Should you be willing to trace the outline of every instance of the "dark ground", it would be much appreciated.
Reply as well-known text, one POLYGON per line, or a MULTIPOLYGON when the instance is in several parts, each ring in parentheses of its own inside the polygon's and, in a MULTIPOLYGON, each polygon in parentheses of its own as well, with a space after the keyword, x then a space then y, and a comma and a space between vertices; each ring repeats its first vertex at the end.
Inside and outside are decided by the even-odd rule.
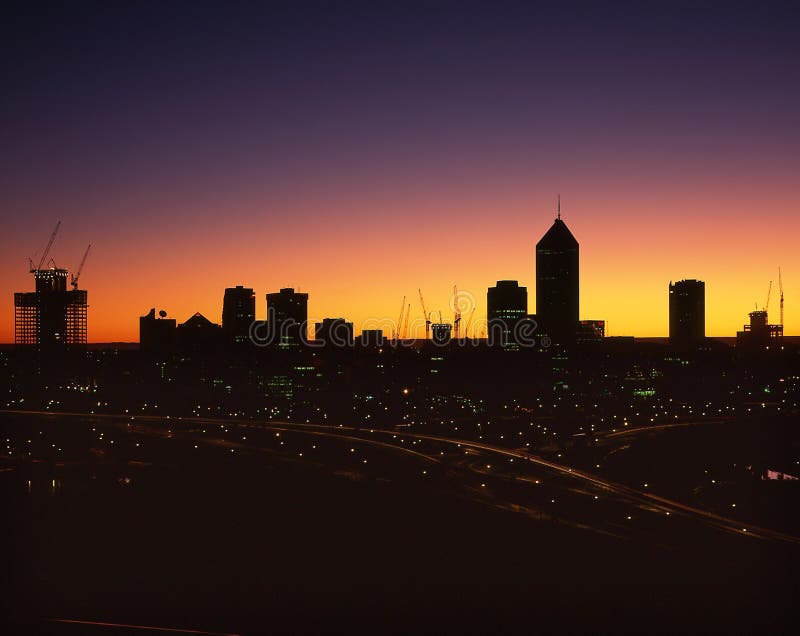
POLYGON ((2 528, 5 591, 3 617, 13 625, 7 633, 82 634, 127 632, 46 622, 51 617, 242 633, 505 633, 517 625, 527 632, 668 633, 793 633, 797 617, 796 547, 725 536, 702 539, 681 551, 627 541, 530 518, 469 500, 446 480, 348 478, 333 475, 324 465, 299 463, 275 457, 216 454, 177 452, 145 466, 120 465, 107 459, 72 466, 53 493, 48 467, 31 464, 0 473, 5 511, 2 528), (118 480, 121 474, 133 476, 128 486, 118 480), (25 483, 33 476, 30 493, 25 483))

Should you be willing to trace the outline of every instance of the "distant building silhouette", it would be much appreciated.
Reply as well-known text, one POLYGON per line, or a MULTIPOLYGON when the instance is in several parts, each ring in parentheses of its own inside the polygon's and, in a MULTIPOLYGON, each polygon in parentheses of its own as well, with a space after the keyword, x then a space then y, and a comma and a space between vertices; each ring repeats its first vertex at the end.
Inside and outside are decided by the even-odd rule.
POLYGON ((68 270, 55 268, 31 269, 35 279, 35 292, 19 292, 14 294, 15 318, 15 344, 36 347, 39 351, 46 352, 64 350, 77 346, 82 347, 87 343, 87 291, 77 289, 77 279, 74 279, 72 290, 67 290, 67 280, 68 270))
POLYGON ((363 329, 358 342, 364 347, 382 347, 385 343, 385 338, 383 330, 379 329, 363 329))
POLYGON ((703 341, 705 337, 705 285, 703 281, 688 279, 669 284, 669 335, 670 343, 674 346, 689 346, 697 344, 703 341))
POLYGON ((158 354, 167 355, 173 352, 176 339, 176 323, 175 319, 166 318, 166 312, 162 311, 157 319, 155 307, 150 309, 149 313, 139 318, 139 345, 140 351, 151 354, 158 354))
POLYGON ((553 224, 536 245, 536 314, 540 330, 549 335, 554 342, 562 344, 574 340, 579 320, 579 244, 560 217, 560 212, 553 224))
POLYGON ((255 294, 252 288, 246 288, 242 286, 225 289, 223 302, 222 321, 222 329, 227 343, 239 344, 249 342, 250 327, 255 320, 255 294))
POLYGON ((580 320, 577 335, 577 342, 582 343, 601 342, 605 337, 605 320, 580 320))
POLYGON ((307 336, 308 304, 308 294, 296 292, 293 288, 282 288, 279 292, 267 294, 267 326, 272 341, 284 348, 295 348, 306 342, 307 336))
POLYGON ((200 313, 196 313, 185 322, 177 326, 176 333, 178 346, 182 352, 191 353, 208 353, 218 351, 223 341, 223 335, 221 325, 212 322, 200 313))
POLYGON ((763 351, 781 347, 783 340, 783 325, 777 325, 769 324, 767 311, 757 311, 749 312, 750 324, 744 325, 742 331, 737 332, 737 348, 753 351, 763 351))
POLYGON ((343 318, 324 318, 322 322, 315 323, 315 341, 326 346, 339 347, 348 347, 353 345, 354 337, 353 322, 348 322, 343 318))
POLYGON ((439 345, 446 345, 450 343, 452 336, 452 331, 453 327, 452 324, 446 323, 433 323, 431 326, 431 339, 434 344, 439 345))
POLYGON ((499 344, 505 346, 512 342, 515 328, 519 322, 527 317, 527 307, 528 301, 527 288, 520 286, 517 280, 499 280, 494 287, 489 287, 487 291, 487 304, 488 338, 490 344, 499 344))

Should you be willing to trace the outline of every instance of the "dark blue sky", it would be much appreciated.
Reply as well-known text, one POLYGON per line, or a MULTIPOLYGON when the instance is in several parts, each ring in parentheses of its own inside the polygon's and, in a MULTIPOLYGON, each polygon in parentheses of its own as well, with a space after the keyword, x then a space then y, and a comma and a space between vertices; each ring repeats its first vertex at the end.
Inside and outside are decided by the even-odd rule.
MULTIPOLYGON (((534 236, 550 222, 555 194, 560 191, 587 258, 584 307, 630 333, 656 335, 665 329, 657 301, 667 280, 682 276, 708 278, 711 332, 735 331, 752 299, 740 308, 731 292, 743 284, 739 253, 760 261, 750 268, 754 288, 775 275, 778 254, 796 251, 774 244, 800 234, 797 176, 800 172, 800 28, 791 3, 376 3, 77 3, 4 7, 0 112, 0 265, 8 272, 5 295, 28 284, 24 267, 59 217, 65 221, 58 246, 74 260, 91 240, 95 263, 94 310, 109 339, 130 338, 128 318, 114 314, 118 281, 138 265, 125 316, 135 316, 149 283, 160 276, 157 266, 194 264, 175 306, 214 313, 218 288, 241 281, 252 286, 301 283, 327 311, 359 318, 337 302, 369 288, 370 300, 356 310, 363 317, 421 285, 451 289, 425 261, 448 262, 438 236, 458 245, 459 285, 481 295, 494 276, 527 279, 534 236), (608 281, 631 274, 621 256, 640 249, 646 273, 625 288, 649 300, 644 321, 617 301, 608 281), (713 246, 687 244, 687 227, 716 239, 713 246), (713 293, 726 293, 726 314, 713 315, 713 293), (501 216, 509 234, 493 237, 486 228, 501 216), (366 277, 351 288, 336 287, 355 272, 366 277), (434 230, 410 241, 399 228, 434 230), (242 271, 264 272, 265 281, 239 279, 242 271), (671 247, 654 256, 653 236, 671 247), (311 261, 324 255, 329 265, 321 270, 311 261), (349 245, 344 256, 330 236, 349 245), (771 228, 758 224, 768 210, 771 228)), ((0 340, 10 338, 10 322, 0 319, 0 340)), ((787 282, 792 280, 790 257, 781 257, 787 282)))

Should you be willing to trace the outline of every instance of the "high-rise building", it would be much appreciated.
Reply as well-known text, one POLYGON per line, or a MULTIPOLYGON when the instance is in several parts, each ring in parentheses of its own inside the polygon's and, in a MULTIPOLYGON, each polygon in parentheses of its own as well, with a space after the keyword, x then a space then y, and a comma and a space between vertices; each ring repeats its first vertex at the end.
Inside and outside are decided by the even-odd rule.
POLYGON ((490 344, 509 345, 514 339, 514 332, 517 325, 527 317, 527 288, 520 286, 517 280, 502 280, 497 282, 495 287, 488 288, 487 295, 487 305, 488 339, 490 344))
POLYGON ((240 286, 232 288, 226 288, 224 295, 222 317, 222 327, 225 338, 228 343, 241 344, 249 341, 250 329, 252 324, 255 320, 255 294, 253 289, 240 286))
POLYGON ((32 346, 43 352, 64 350, 77 346, 85 346, 87 341, 87 291, 77 289, 77 278, 73 277, 73 290, 67 290, 67 270, 56 268, 40 269, 31 269, 35 279, 35 292, 19 292, 14 294, 15 316, 15 341, 17 345, 32 346))
POLYGON ((315 341, 326 346, 339 347, 348 347, 353 345, 354 337, 353 322, 348 322, 343 318, 324 318, 322 322, 315 323, 315 341))
POLYGON ((559 213, 553 224, 536 245, 536 314, 539 325, 539 330, 547 334, 555 343, 565 343, 573 340, 579 323, 579 244, 566 225, 561 219, 559 203, 559 213))
POLYGON ((308 304, 308 294, 296 292, 293 288, 282 288, 279 292, 267 294, 267 326, 270 340, 279 346, 287 348, 295 348, 306 342, 307 336, 308 304))
POLYGON ((670 343, 674 346, 689 346, 700 343, 705 337, 705 285, 703 281, 688 279, 669 284, 669 335, 670 343))

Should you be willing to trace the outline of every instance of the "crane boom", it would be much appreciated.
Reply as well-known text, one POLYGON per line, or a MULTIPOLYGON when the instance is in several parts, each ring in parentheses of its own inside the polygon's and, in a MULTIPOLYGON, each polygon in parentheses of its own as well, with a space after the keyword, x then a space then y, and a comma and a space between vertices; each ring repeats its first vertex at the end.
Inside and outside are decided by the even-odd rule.
POLYGON ((406 303, 406 298, 404 295, 401 305, 400 314, 396 325, 395 334, 395 340, 399 340, 400 334, 403 318, 403 314, 405 309, 406 303))
POLYGON ((772 280, 770 280, 768 290, 766 301, 764 308, 764 312, 768 312, 769 303, 771 294, 772 282, 772 280))
POLYGON ((460 331, 461 313, 459 309, 458 296, 458 292, 457 287, 454 283, 453 290, 453 300, 454 322, 454 332, 456 340, 458 340, 460 336, 460 331))
POLYGON ((426 340, 429 339, 431 321, 430 316, 426 309, 423 296, 421 289, 418 289, 419 292, 419 296, 423 312, 425 323, 425 336, 426 340))
POLYGON ((408 330, 409 320, 411 308, 410 302, 407 306, 407 312, 406 310, 405 320, 403 328, 403 337, 406 338, 408 337, 408 330))
POLYGON ((475 310, 475 306, 471 311, 468 316, 466 325, 465 330, 465 338, 469 338, 469 330, 474 316, 475 310))
POLYGON ((55 240, 60 227, 61 221, 58 221, 50 237, 49 241, 45 250, 36 269, 41 269, 45 262, 52 246, 55 240))
POLYGON ((81 274, 89 253, 91 246, 89 243, 85 251, 82 259, 76 273, 71 277, 71 284, 74 290, 78 288, 78 281, 81 274))

